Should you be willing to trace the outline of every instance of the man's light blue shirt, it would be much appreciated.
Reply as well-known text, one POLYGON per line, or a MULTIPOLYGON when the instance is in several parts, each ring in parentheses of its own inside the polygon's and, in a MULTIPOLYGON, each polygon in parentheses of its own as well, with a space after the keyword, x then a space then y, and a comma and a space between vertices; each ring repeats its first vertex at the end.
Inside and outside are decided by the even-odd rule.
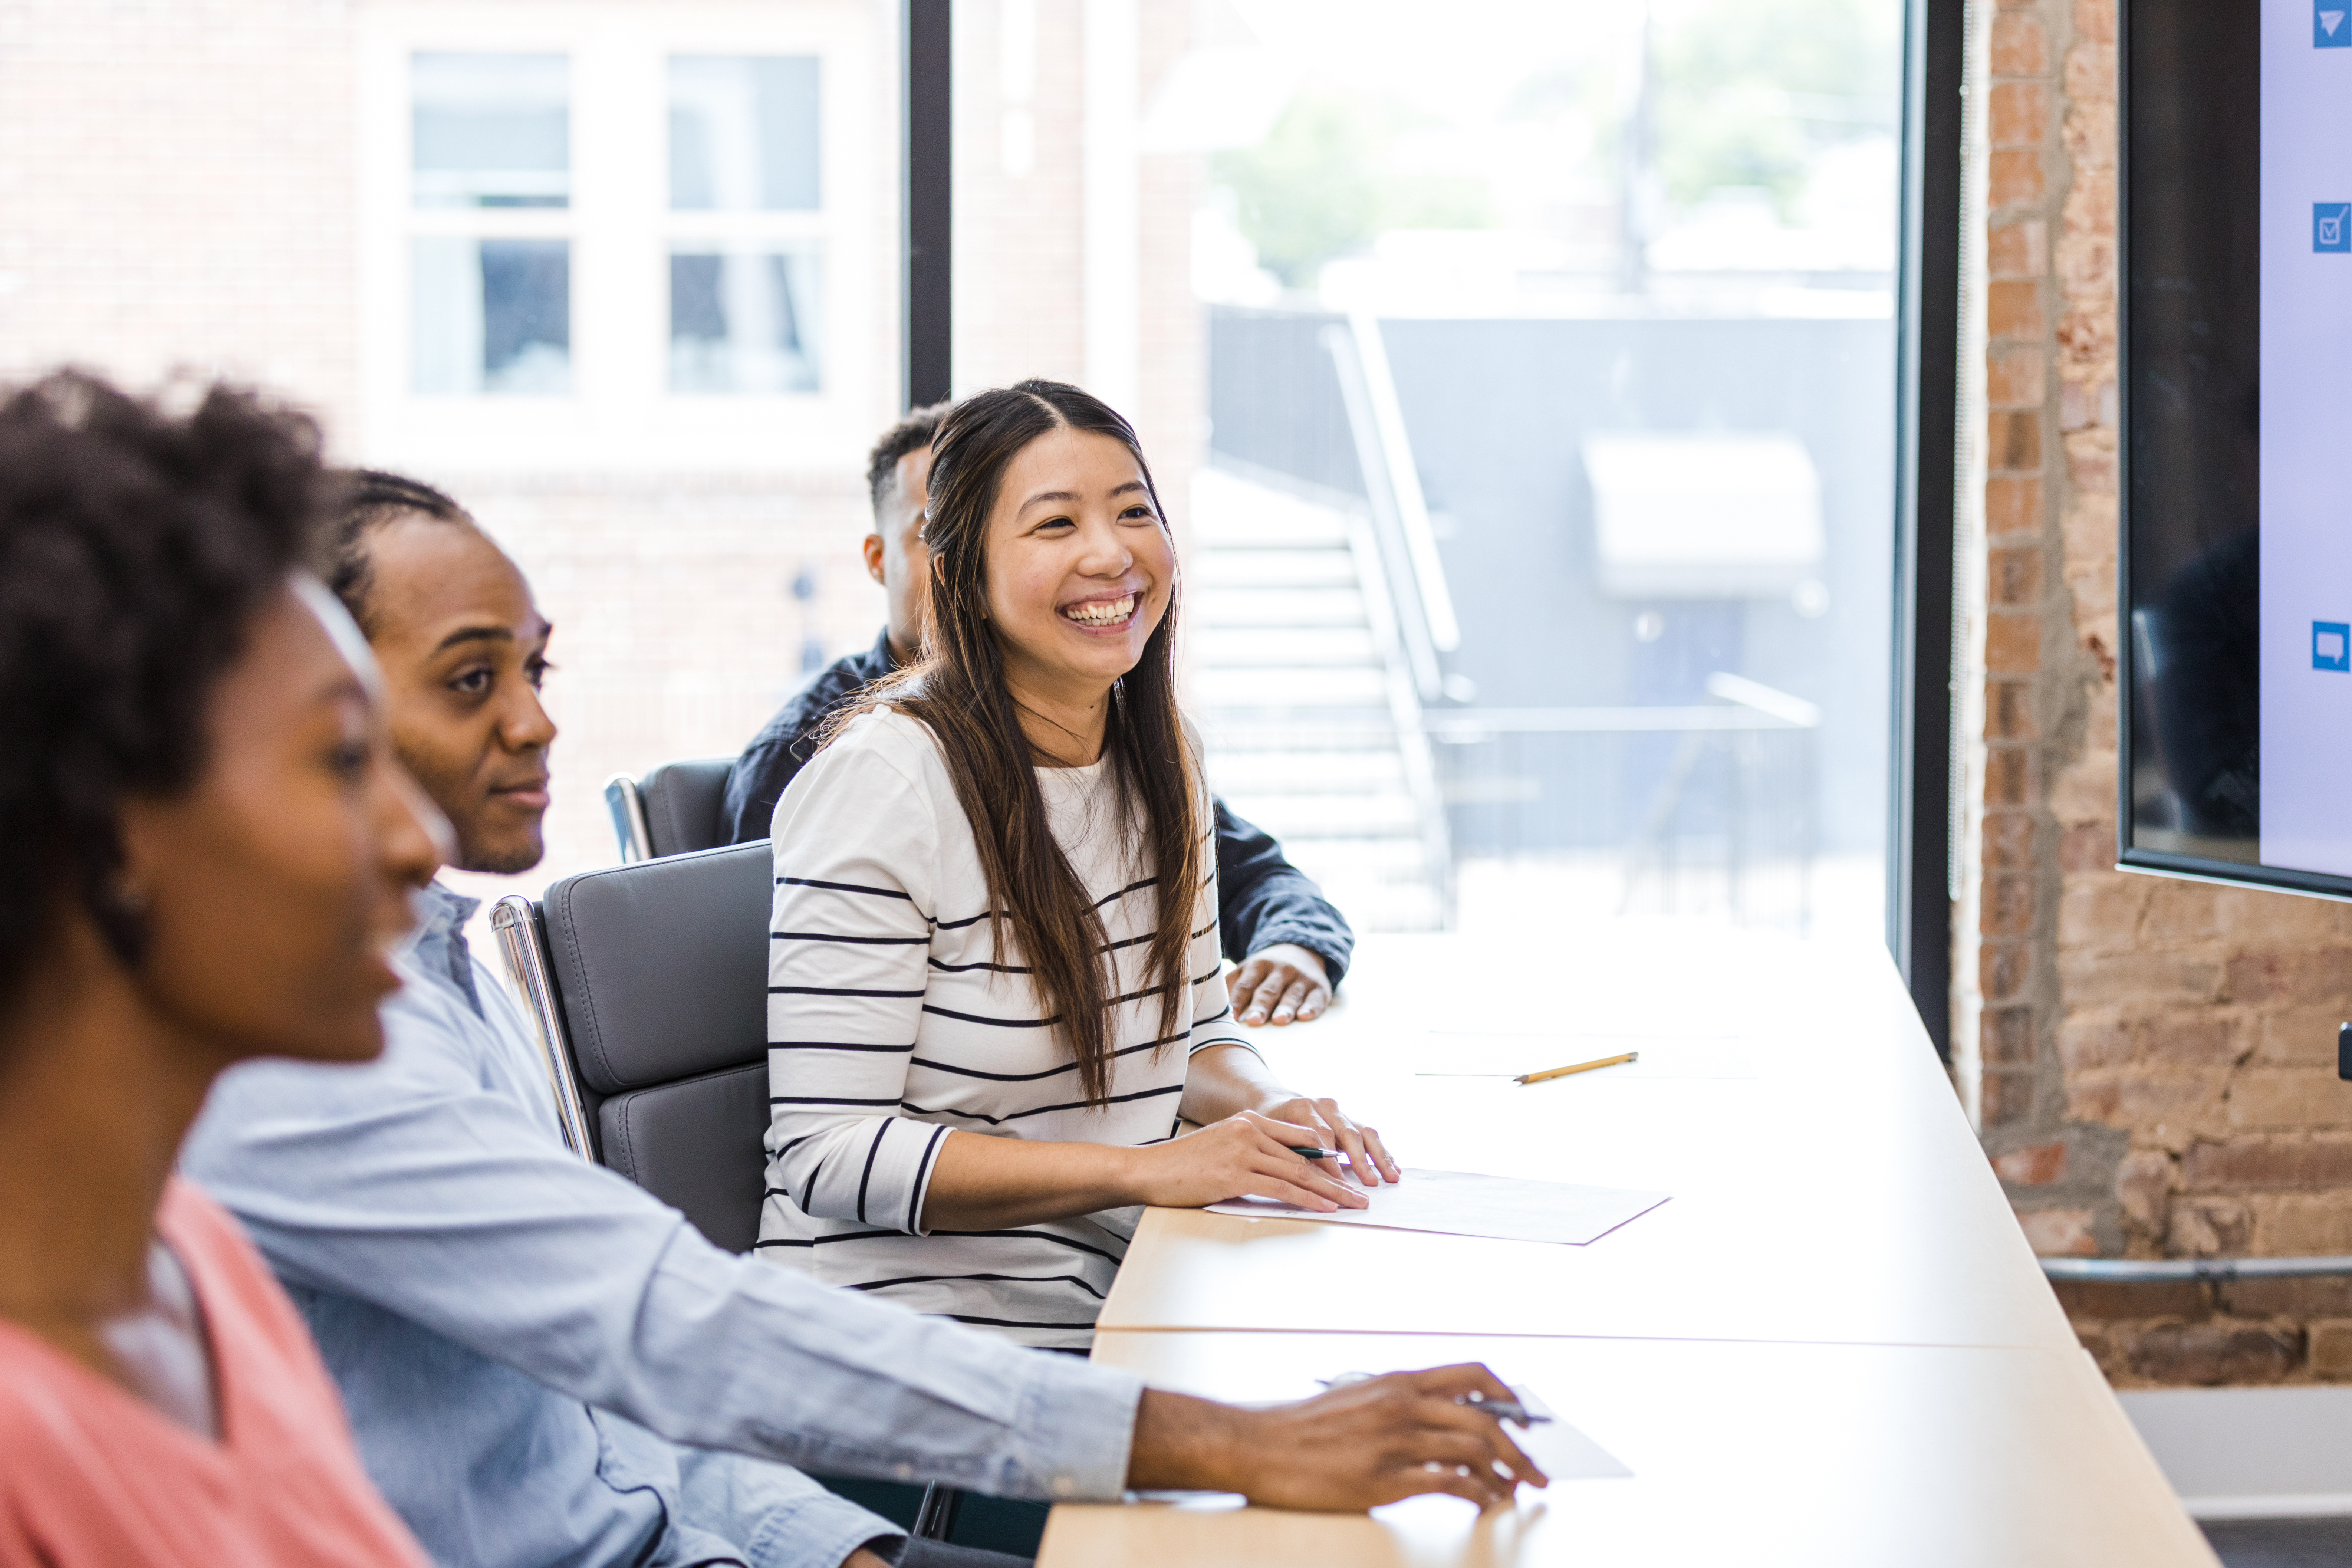
MULTIPOLYGON (((1132 1375, 1012 1344, 715 1247, 676 1210, 564 1147, 526 1018, 467 950, 462 929, 478 904, 436 884, 419 898, 425 924, 397 962, 406 987, 384 1005, 385 1053, 358 1068, 257 1062, 225 1074, 183 1152, 183 1169, 238 1216, 301 1308, 342 1391, 368 1470, 437 1563, 502 1568, 692 1563, 735 1553, 678 1516, 680 1445, 733 1452, 838 1474, 946 1483, 1003 1496, 1115 1499, 1123 1486, 1140 1384, 1132 1375)), ((863 1542, 898 1530, 803 1478, 767 1467, 766 1544, 757 1560, 833 1568, 863 1542)))

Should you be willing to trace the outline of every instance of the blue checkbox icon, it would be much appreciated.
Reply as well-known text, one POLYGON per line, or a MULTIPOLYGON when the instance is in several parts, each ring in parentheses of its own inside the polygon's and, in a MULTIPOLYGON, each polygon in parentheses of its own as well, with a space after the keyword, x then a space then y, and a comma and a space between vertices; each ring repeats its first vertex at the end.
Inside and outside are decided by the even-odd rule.
POLYGON ((2317 670, 2352 673, 2352 624, 2341 623, 2314 622, 2312 629, 2313 668, 2317 670))
POLYGON ((2337 48, 2352 47, 2352 24, 2347 23, 2347 0, 2315 0, 2315 47, 2337 48))
POLYGON ((2352 202, 2315 203, 2314 211, 2314 249, 2325 253, 2352 253, 2352 202))

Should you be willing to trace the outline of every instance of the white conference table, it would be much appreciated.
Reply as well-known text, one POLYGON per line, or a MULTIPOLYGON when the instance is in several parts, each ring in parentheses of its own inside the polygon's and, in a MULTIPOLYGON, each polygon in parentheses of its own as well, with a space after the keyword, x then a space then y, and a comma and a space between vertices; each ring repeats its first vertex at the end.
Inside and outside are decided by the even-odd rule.
POLYGON ((1568 1480, 1484 1521, 1458 1500, 1433 1497, 1347 1519, 1234 1507, 1231 1500, 1056 1508, 1040 1568, 1100 1564, 1696 1563, 2204 1564, 2215 1562, 2066 1325, 1884 950, 1633 921, 1596 926, 1538 947, 1447 935, 1366 937, 1339 1005, 1325 1021, 1253 1036, 1286 1081, 1377 1126, 1405 1164, 1670 1192, 1667 1204, 1582 1247, 1150 1209, 1103 1310, 1096 1359, 1133 1367, 1152 1384, 1245 1401, 1304 1396, 1320 1376, 1479 1359, 1520 1380, 1636 1471, 1632 1480, 1568 1480), (1533 1070, 1633 1049, 1640 1062, 1523 1088, 1485 1074, 1533 1070))

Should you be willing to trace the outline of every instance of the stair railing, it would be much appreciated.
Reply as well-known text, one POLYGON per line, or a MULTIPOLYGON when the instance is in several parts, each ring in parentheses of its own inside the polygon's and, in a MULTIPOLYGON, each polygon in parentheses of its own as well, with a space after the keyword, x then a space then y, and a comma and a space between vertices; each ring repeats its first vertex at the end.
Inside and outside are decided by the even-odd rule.
POLYGON ((1332 358, 1356 458, 1416 689, 1423 703, 1435 705, 1444 693, 1441 657, 1459 647, 1459 627, 1378 321, 1360 312, 1322 329, 1321 341, 1332 358))
POLYGON ((1439 656, 1459 646, 1459 629, 1376 321, 1360 314, 1324 328, 1320 339, 1332 358, 1368 503, 1364 513, 1349 513, 1349 540, 1374 636, 1387 667, 1389 707, 1427 868, 1439 893, 1442 925, 1452 926, 1454 908, 1454 872, 1446 810, 1423 719, 1424 706, 1441 701, 1445 685, 1439 656))

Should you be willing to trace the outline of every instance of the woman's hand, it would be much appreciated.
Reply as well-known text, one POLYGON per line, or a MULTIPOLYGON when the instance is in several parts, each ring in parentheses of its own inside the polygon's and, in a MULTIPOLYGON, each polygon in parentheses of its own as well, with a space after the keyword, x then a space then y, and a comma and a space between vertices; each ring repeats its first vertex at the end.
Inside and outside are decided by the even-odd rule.
POLYGON ((1291 1123, 1245 1110, 1189 1135, 1136 1151, 1135 1201, 1168 1207, 1198 1207, 1243 1196, 1259 1196, 1320 1212, 1369 1206, 1363 1194, 1318 1169, 1318 1164, 1291 1152, 1294 1147, 1318 1146, 1327 1130, 1320 1124, 1291 1123))
MULTIPOLYGON (((1373 1128, 1355 1122, 1340 1111, 1334 1100, 1297 1096, 1264 1100, 1257 1108, 1261 1115, 1273 1121, 1315 1129, 1319 1147, 1340 1151, 1356 1178, 1367 1186, 1401 1181, 1401 1171, 1373 1128)), ((1337 1175, 1337 1161, 1322 1161, 1318 1164, 1337 1175)))

